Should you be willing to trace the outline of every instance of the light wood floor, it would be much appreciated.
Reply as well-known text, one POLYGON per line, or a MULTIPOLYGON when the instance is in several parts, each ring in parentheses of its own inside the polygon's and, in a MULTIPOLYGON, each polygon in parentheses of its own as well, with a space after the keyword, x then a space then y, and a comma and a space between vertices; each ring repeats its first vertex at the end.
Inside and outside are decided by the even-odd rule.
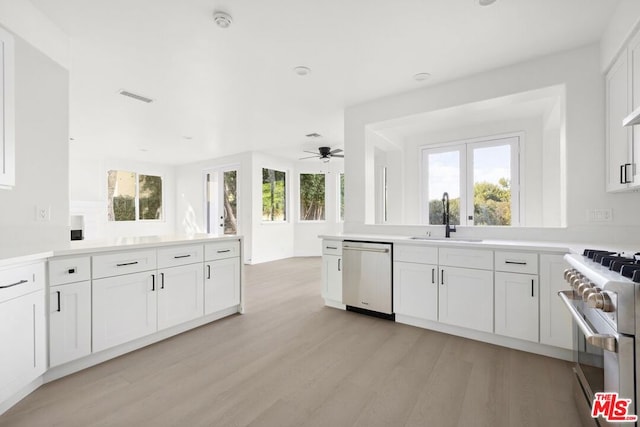
POLYGON ((320 258, 296 258, 246 267, 246 314, 226 318, 43 386, 0 417, 0 426, 315 426, 492 426, 581 426, 572 401, 570 363, 325 307, 320 295, 320 258))

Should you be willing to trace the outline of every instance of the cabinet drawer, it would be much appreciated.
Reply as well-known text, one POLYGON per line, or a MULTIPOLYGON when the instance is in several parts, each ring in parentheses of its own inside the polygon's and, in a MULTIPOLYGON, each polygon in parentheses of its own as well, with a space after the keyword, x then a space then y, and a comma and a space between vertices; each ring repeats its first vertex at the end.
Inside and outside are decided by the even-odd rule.
POLYGON ((62 284, 72 283, 82 281, 90 280, 91 276, 90 263, 90 258, 87 256, 84 257, 64 258, 56 258, 49 260, 48 266, 49 276, 49 282, 50 286, 54 286, 62 284))
POLYGON ((239 241, 235 240, 231 240, 205 244, 205 261, 230 258, 231 258, 240 256, 240 246, 239 241))
POLYGON ((487 270, 493 270, 493 251, 473 249, 451 248, 439 248, 439 264, 442 266, 448 266, 487 270))
POLYGON ((45 276, 45 265, 43 261, 38 263, 30 264, 6 268, 0 270, 0 302, 5 301, 40 290, 44 290, 45 276))
POLYGON ((203 262, 204 258, 204 245, 190 245, 188 246, 181 246, 162 248, 158 249, 157 254, 158 268, 163 268, 196 263, 203 262))
POLYGON ((509 272, 533 274, 538 274, 538 254, 529 252, 505 252, 495 251, 495 271, 509 272))
POLYGON ((323 240, 322 247, 323 245, 323 254, 328 255, 341 255, 342 253, 342 242, 340 241, 327 240, 323 240))
POLYGON ((92 257, 93 271, 92 278, 98 278, 107 277, 145 271, 156 269, 156 249, 148 250, 112 253, 103 255, 97 255, 92 257))
POLYGON ((414 263, 429 264, 438 264, 438 247, 408 245, 394 245, 393 254, 394 261, 398 261, 414 263))

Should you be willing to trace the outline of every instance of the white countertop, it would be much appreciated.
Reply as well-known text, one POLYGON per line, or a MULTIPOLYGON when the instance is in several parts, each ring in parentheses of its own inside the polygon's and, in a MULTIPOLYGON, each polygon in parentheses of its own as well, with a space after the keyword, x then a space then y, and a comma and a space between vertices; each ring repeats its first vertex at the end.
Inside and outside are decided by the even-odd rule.
POLYGON ((409 236, 387 235, 345 234, 337 234, 335 235, 320 235, 319 237, 323 239, 338 240, 355 240, 362 241, 399 243, 411 245, 450 246, 473 248, 501 249, 518 250, 527 250, 562 254, 570 252, 579 253, 586 247, 590 247, 589 244, 579 243, 554 242, 538 241, 505 240, 487 239, 479 240, 459 238, 452 237, 448 239, 436 237, 430 238, 425 235, 425 239, 413 239, 409 236))
POLYGON ((197 234, 193 235, 176 235, 154 236, 126 237, 96 240, 71 241, 47 247, 43 245, 25 244, 14 243, 0 247, 0 267, 11 264, 15 264, 48 258, 54 256, 64 256, 100 252, 162 246, 167 246, 192 243, 201 243, 214 240, 221 241, 242 239, 242 236, 217 236, 205 234, 197 234))

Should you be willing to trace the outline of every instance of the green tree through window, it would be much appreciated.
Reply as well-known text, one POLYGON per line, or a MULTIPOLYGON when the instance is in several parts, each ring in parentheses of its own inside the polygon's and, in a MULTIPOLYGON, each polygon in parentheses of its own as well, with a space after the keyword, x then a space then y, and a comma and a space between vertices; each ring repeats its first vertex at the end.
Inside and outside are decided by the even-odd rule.
POLYGON ((325 174, 310 174, 300 174, 300 187, 299 191, 300 203, 300 221, 320 221, 325 220, 325 174))

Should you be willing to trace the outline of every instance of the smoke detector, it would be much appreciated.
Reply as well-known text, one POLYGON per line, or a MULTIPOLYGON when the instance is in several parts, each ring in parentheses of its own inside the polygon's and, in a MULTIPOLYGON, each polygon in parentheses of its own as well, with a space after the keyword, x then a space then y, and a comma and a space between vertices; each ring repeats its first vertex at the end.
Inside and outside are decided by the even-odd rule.
POLYGON ((215 11, 217 12, 214 12, 213 17, 214 21, 218 27, 225 29, 229 27, 231 25, 232 21, 232 17, 228 14, 224 12, 219 11, 215 11))

